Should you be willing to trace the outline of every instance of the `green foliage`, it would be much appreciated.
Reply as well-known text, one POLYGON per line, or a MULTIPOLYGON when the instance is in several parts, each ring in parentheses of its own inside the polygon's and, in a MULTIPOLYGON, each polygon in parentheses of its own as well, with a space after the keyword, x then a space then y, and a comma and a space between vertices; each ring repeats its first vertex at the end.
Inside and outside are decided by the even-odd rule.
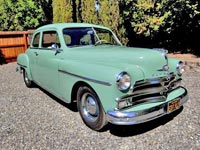
POLYGON ((167 19, 166 27, 166 31, 169 33, 170 33, 175 30, 176 30, 177 27, 184 25, 189 27, 189 26, 193 21, 194 17, 200 13, 197 7, 198 7, 198 1, 184 0, 167 0, 169 1, 164 1, 162 8, 162 12, 167 11, 169 12, 169 15, 167 19))
POLYGON ((121 14, 124 20, 123 20, 127 35, 129 39, 130 45, 135 45, 153 47, 163 47, 176 50, 180 50, 184 51, 184 49, 192 48, 196 48, 198 42, 196 37, 200 32, 199 27, 200 29, 200 5, 198 0, 120 0, 119 2, 122 9, 121 14))
POLYGON ((0 17, 0 22, 1 22, 0 26, 0 30, 4 31, 7 30, 26 30, 31 28, 35 28, 40 25, 45 23, 46 20, 45 15, 41 6, 40 4, 39 6, 40 1, 38 2, 39 1, 36 2, 32 0, 0 0, 0 10, 2 15, 0 17))
POLYGON ((54 0, 53 3, 53 9, 54 17, 53 21, 54 23, 61 22, 81 22, 97 24, 103 25, 109 27, 114 30, 114 31, 122 40, 122 41, 126 42, 126 38, 124 38, 125 29, 123 28, 122 23, 122 18, 120 17, 119 10, 119 5, 118 1, 108 0, 100 0, 100 6, 99 15, 96 14, 94 6, 95 4, 95 0, 86 0, 88 1, 80 0, 54 0))
POLYGON ((84 22, 92 23, 97 24, 103 25, 108 27, 112 29, 118 36, 119 37, 123 40, 126 40, 123 38, 123 34, 122 34, 119 32, 123 30, 122 23, 122 19, 120 16, 119 11, 119 7, 118 1, 112 1, 112 3, 108 0, 103 0, 99 1, 100 3, 99 17, 97 14, 96 14, 94 6, 94 0, 88 0, 87 2, 85 1, 82 2, 82 18, 84 22), (120 29, 122 30, 119 30, 120 29))
MULTIPOLYGON (((193 4, 192 3, 191 1, 187 0, 188 1, 182 0, 163 0, 160 2, 153 0, 128 0, 130 1, 126 1, 126 6, 124 10, 123 11, 123 15, 126 20, 130 21, 133 29, 136 34, 143 35, 147 37, 152 37, 157 33, 158 33, 161 27, 165 29, 167 33, 171 33, 178 25, 180 25, 178 21, 184 21, 189 19, 191 22, 195 15, 196 15, 200 12, 197 11, 197 3, 193 4)), ((120 2, 124 3, 123 1, 120 2)))
POLYGON ((166 21, 166 22, 165 26, 161 29, 164 31, 160 31, 160 34, 164 37, 168 37, 166 38, 162 38, 160 42, 161 44, 170 49, 173 49, 173 51, 180 50, 183 52, 186 52, 188 48, 189 49, 193 49, 193 51, 198 51, 200 47, 196 44, 198 43, 196 36, 197 37, 200 31, 199 28, 200 28, 200 24, 198 22, 200 13, 198 12, 200 11, 198 3, 200 1, 194 0, 174 0, 168 1, 170 0, 166 1, 165 0, 162 10, 170 12, 170 14, 166 21))
POLYGON ((72 0, 53 0, 53 21, 54 23, 63 22, 72 22, 72 0))
POLYGON ((42 13, 44 14, 43 18, 44 16, 44 22, 41 22, 43 23, 39 25, 45 24, 49 24, 53 22, 53 13, 52 0, 32 0, 35 1, 36 7, 39 8, 41 7, 42 9, 42 13))

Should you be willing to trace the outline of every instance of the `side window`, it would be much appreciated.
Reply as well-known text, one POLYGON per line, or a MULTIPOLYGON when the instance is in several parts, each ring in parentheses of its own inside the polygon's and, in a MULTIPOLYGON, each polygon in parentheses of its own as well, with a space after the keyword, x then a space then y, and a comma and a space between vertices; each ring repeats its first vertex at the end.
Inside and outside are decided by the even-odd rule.
POLYGON ((62 35, 64 36, 64 38, 66 45, 70 45, 71 41, 71 36, 66 34, 62 35))
POLYGON ((93 45, 95 42, 95 36, 94 32, 92 28, 67 28, 63 30, 63 36, 65 40, 66 45, 69 47, 75 47, 80 46, 93 45))
POLYGON ((44 48, 53 49, 60 48, 60 43, 57 32, 55 31, 45 31, 44 33, 43 31, 42 42, 42 47, 44 48))
POLYGON ((87 34, 83 36, 80 40, 80 44, 83 45, 92 45, 91 35, 89 34, 87 34))
POLYGON ((34 37, 33 44, 32 42, 32 47, 34 47, 38 48, 39 47, 40 33, 37 33, 34 37))
POLYGON ((101 32, 103 33, 97 33, 98 36, 100 40, 105 40, 110 43, 111 38, 110 40, 110 34, 105 32, 101 32))

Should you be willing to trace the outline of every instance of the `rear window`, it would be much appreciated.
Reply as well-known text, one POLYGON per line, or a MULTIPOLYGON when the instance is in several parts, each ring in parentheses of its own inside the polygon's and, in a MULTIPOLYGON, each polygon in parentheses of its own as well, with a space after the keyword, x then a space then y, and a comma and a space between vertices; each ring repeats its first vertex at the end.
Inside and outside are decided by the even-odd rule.
POLYGON ((32 47, 34 47, 38 48, 39 47, 40 33, 37 33, 34 37, 32 45, 32 47))

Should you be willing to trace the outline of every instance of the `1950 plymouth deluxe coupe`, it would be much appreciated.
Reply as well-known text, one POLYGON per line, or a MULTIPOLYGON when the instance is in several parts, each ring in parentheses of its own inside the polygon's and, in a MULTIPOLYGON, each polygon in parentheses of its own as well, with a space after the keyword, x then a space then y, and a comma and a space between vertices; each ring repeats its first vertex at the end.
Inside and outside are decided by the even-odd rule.
POLYGON ((34 32, 30 47, 25 53, 19 55, 17 59, 17 70, 23 73, 24 81, 27 87, 31 87, 35 83, 65 102, 70 103, 77 102, 77 107, 82 119, 87 126, 94 130, 100 130, 109 122, 118 125, 131 125, 146 122, 168 114, 180 108, 188 99, 187 90, 181 86, 181 77, 184 70, 184 64, 179 60, 167 57, 166 50, 137 48, 123 46, 113 32, 108 28, 97 25, 81 23, 61 23, 42 26, 34 32))

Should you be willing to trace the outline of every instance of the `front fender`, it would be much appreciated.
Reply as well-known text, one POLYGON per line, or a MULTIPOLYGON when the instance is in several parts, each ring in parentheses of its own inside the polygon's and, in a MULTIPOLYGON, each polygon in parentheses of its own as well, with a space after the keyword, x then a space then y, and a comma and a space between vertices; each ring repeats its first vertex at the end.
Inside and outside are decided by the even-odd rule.
POLYGON ((23 54, 18 55, 17 60, 18 70, 20 70, 25 69, 28 75, 28 77, 31 81, 32 79, 32 78, 30 70, 29 59, 27 55, 28 54, 23 53, 23 54))
POLYGON ((177 69, 176 71, 178 63, 180 60, 179 60, 175 58, 168 57, 168 61, 169 69, 170 72, 174 72, 177 76, 177 69))
POLYGON ((103 107, 105 111, 113 109, 116 107, 116 101, 115 101, 117 97, 120 97, 126 93, 119 91, 116 85, 116 81, 117 77, 122 71, 126 71, 131 75, 133 75, 132 85, 136 80, 143 79, 143 73, 137 66, 131 65, 126 66, 126 67, 122 65, 120 67, 105 65, 94 63, 95 64, 89 63, 84 63, 84 64, 80 62, 67 60, 63 60, 61 64, 60 62, 59 69, 61 82, 60 83, 62 92, 65 99, 70 99, 71 97, 72 89, 68 87, 72 87, 78 82, 82 82, 86 83, 96 92, 100 99, 103 107), (66 92, 66 89, 70 89, 68 90, 66 92), (63 84, 63 83, 67 83, 68 84, 63 84))

